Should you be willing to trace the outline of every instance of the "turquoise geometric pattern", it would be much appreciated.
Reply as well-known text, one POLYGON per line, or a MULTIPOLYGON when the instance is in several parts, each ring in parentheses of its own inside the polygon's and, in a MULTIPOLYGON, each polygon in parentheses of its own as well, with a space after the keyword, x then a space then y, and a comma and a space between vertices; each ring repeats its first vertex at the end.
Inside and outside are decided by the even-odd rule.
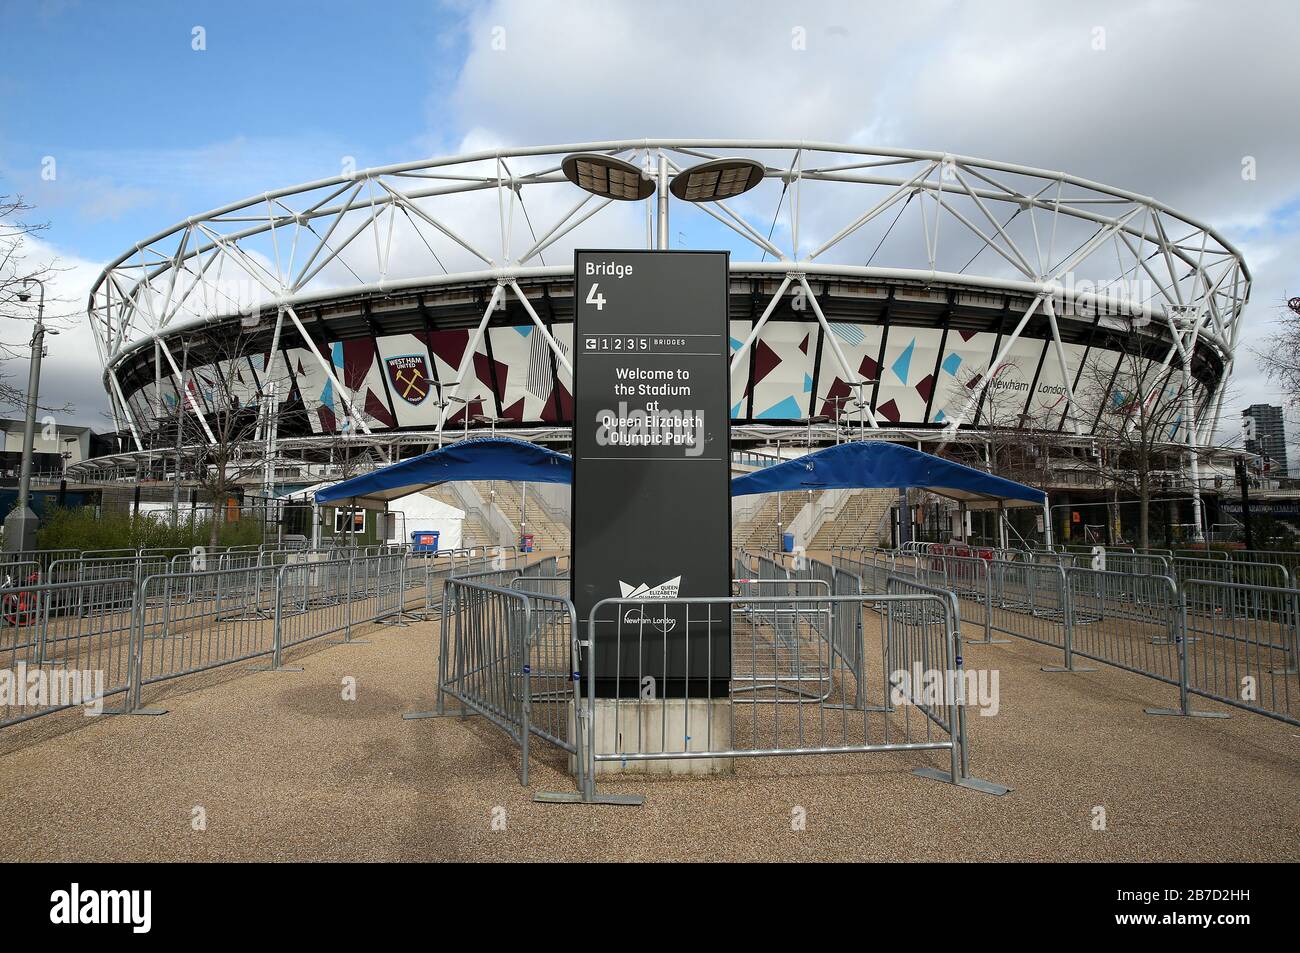
POLYGON ((904 350, 895 361, 891 368, 893 372, 899 379, 901 383, 906 384, 911 360, 915 348, 916 340, 914 337, 904 350))
POLYGON ((790 396, 755 416, 761 419, 798 419, 803 416, 803 412, 793 396, 790 396))

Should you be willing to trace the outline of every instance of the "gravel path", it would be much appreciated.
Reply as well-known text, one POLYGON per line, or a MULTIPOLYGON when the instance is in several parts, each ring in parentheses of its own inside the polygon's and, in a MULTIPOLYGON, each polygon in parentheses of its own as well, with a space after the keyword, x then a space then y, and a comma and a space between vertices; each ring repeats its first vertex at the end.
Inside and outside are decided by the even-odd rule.
POLYGON ((973 774, 1010 785, 1014 793, 1000 799, 911 776, 912 766, 944 763, 940 752, 740 762, 731 778, 602 778, 602 791, 645 794, 642 808, 537 804, 532 791, 574 789, 563 759, 541 742, 534 745, 531 791, 517 784, 517 752, 482 718, 403 721, 402 712, 432 707, 434 624, 368 627, 369 645, 308 645, 287 659, 305 672, 251 672, 240 666, 158 687, 145 700, 170 710, 166 716, 88 718, 72 711, 0 731, 0 860, 579 860, 598 857, 634 861, 709 860, 1300 860, 1300 729, 1238 711, 1227 720, 1146 717, 1142 706, 1174 704, 1175 690, 1120 671, 1067 675, 1042 673, 1060 654, 1026 642, 969 648, 967 665, 999 669, 1002 707, 997 717, 970 716, 973 774), (356 678, 356 701, 341 697, 346 677, 356 678), (1106 830, 1092 829, 1097 807, 1105 808, 1106 830), (196 808, 203 811, 207 830, 194 830, 196 808))

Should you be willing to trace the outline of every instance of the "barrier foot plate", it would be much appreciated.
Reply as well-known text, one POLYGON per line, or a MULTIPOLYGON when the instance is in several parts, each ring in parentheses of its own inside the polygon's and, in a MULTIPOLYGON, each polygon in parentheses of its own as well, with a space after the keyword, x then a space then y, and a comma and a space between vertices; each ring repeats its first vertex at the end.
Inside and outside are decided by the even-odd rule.
POLYGON ((334 639, 330 640, 326 640, 325 644, 336 645, 368 645, 372 644, 369 640, 357 639, 334 639))
POLYGON ((1179 716, 1226 719, 1230 717, 1228 713, 1200 711, 1189 711, 1185 712, 1179 709, 1163 708, 1144 708, 1145 714, 1161 716, 1179 716))
POLYGON ((856 711, 874 713, 881 713, 892 712, 894 709, 885 706, 842 704, 827 704, 822 706, 828 710, 856 711))
POLYGON ((579 792, 538 792, 533 797, 533 802, 548 803, 563 803, 632 806, 640 806, 644 804, 644 797, 640 795, 597 794, 590 800, 584 800, 579 792))
POLYGON ((1047 673, 1076 673, 1097 672, 1098 668, 1074 666, 1076 667, 1054 666, 1043 666, 1040 671, 1047 673))
POLYGON ((292 672, 304 672, 303 668, 299 666, 284 666, 276 667, 272 665, 257 665, 248 667, 248 671, 269 671, 292 672))
POLYGON ((126 709, 119 708, 115 709, 105 709, 101 714, 108 715, 135 715, 148 716, 165 715, 169 710, 157 708, 148 708, 126 709))
POLYGON ((928 767, 920 767, 914 769, 912 773, 916 776, 964 787, 995 796, 1002 796, 1010 793, 1012 789, 1000 784, 971 777, 962 778, 954 782, 949 771, 928 767))
POLYGON ((463 715, 470 717, 477 715, 477 712, 469 711, 462 712, 459 708, 440 713, 436 711, 429 711, 409 712, 402 715, 402 720, 415 720, 433 718, 445 718, 460 717, 463 715))

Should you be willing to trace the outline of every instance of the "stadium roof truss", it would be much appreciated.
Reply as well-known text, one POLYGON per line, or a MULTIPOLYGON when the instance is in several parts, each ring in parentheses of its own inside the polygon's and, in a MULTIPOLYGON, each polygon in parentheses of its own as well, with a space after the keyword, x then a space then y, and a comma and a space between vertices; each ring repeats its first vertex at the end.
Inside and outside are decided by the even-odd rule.
MULTIPOLYGON (((1029 301, 989 366, 1000 367, 1031 319, 1046 317, 1065 388, 1068 426, 1081 432, 1058 319, 1081 308, 1121 314, 1163 329, 1163 367, 1190 376, 1193 354, 1208 348, 1223 369, 1196 417, 1187 387, 1188 446, 1205 446, 1217 426, 1251 280, 1240 253, 1214 230, 1152 199, 1059 172, 938 152, 863 148, 810 141, 625 140, 485 151, 361 170, 256 196, 192 217, 145 240, 107 266, 93 284, 87 307, 116 421, 142 450, 143 422, 130 406, 117 371, 126 358, 152 346, 156 374, 183 378, 176 354, 178 337, 205 325, 274 320, 272 354, 288 327, 309 339, 300 311, 340 299, 477 283, 492 288, 449 396, 456 399, 492 314, 511 300, 523 308, 562 367, 571 372, 569 361, 519 282, 570 276, 572 247, 668 247, 668 179, 699 163, 737 155, 762 163, 763 179, 753 190, 731 199, 692 204, 751 255, 732 253, 732 273, 771 277, 777 288, 731 360, 734 375, 783 297, 802 292, 850 388, 871 384, 847 362, 809 279, 875 279, 1014 293, 1029 301), (603 153, 633 162, 658 181, 658 195, 644 202, 644 235, 635 205, 582 191, 564 177, 561 160, 572 153, 603 153)), ((325 358, 315 359, 366 438, 373 435, 325 358)), ((978 395, 944 425, 951 433, 967 421, 978 395)), ((186 393, 191 411, 204 421, 193 393, 186 393)))

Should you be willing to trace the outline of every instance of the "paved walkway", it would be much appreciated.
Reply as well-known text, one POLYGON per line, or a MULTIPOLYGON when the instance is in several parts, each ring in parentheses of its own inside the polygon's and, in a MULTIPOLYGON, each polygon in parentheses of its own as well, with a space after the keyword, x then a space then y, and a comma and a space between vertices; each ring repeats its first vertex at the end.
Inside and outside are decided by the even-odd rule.
MULTIPOLYGON (((483 719, 402 721, 402 712, 431 707, 434 624, 370 628, 371 645, 309 647, 290 658, 305 672, 253 673, 240 666, 164 686, 147 699, 171 711, 166 716, 89 718, 68 712, 0 731, 0 860, 579 860, 598 857, 625 860, 1300 860, 1300 729, 1236 711, 1226 720, 1146 717, 1142 706, 1173 704, 1174 690, 1116 670, 1064 676, 1040 672, 1060 655, 1029 643, 969 648, 967 664, 999 668, 1002 708, 996 717, 971 716, 972 772, 1016 789, 1003 799, 912 777, 912 766, 942 763, 938 753, 741 762, 730 779, 602 779, 603 790, 643 793, 643 808, 543 805, 517 784, 515 750, 483 719), (1095 808, 1105 808, 1106 831, 1092 829, 1095 808), (356 679, 356 701, 341 697, 347 677, 356 679), (806 815, 806 829, 792 831, 792 811, 806 815), (206 831, 192 829, 196 808, 206 817, 206 831)), ((562 759, 538 742, 531 790, 572 790, 562 759)))

